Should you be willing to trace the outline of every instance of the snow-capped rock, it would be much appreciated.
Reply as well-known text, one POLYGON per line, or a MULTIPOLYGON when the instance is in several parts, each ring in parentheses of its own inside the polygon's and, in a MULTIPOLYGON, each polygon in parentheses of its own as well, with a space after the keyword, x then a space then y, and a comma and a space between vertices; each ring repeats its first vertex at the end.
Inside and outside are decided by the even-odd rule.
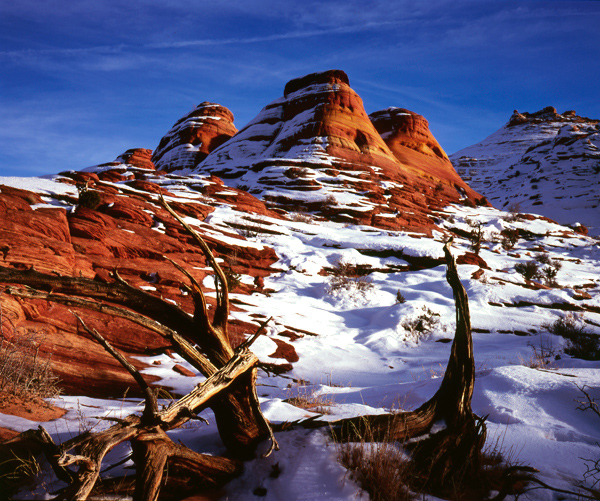
POLYGON ((231 111, 217 103, 203 102, 178 121, 161 140, 152 157, 157 169, 169 172, 176 170, 196 167, 211 151, 220 146, 238 131, 233 124, 234 117, 231 111))
POLYGON ((456 152, 450 158, 459 174, 476 190, 484 194, 495 205, 501 207, 518 204, 521 210, 540 214, 566 224, 575 225, 579 223, 589 228, 591 234, 600 234, 600 121, 578 116, 573 110, 560 114, 551 106, 534 113, 521 113, 515 111, 506 125, 479 143, 456 152))
POLYGON ((209 174, 232 180, 228 183, 248 190, 275 208, 313 211, 333 220, 366 224, 387 228, 407 228, 429 232, 434 225, 430 211, 454 202, 487 204, 485 200, 461 181, 428 129, 426 120, 413 113, 411 121, 399 120, 397 114, 389 110, 375 114, 376 127, 365 112, 361 98, 351 89, 346 74, 338 69, 304 76, 287 83, 283 96, 265 107, 259 115, 222 146, 214 151, 195 168, 180 170, 178 174, 209 174), (380 128, 391 142, 392 150, 376 128, 380 128))

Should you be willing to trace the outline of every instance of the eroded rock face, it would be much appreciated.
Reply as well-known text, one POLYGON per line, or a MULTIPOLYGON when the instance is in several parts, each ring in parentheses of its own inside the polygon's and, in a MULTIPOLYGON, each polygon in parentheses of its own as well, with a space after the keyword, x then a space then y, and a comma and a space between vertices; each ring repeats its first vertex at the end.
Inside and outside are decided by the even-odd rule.
MULTIPOLYGON (((369 116, 376 129, 381 135, 395 157, 402 165, 406 169, 414 173, 417 177, 435 182, 439 192, 442 186, 454 189, 476 203, 481 197, 462 180, 455 170, 447 155, 429 130, 429 122, 422 116, 406 109, 394 107, 372 113, 369 116)), ((450 191, 444 195, 451 199, 454 194, 450 191)), ((452 201, 458 201, 460 197, 452 201)))
MULTIPOLYGON (((98 168, 99 173, 71 173, 56 178, 71 191, 46 196, 16 188, 0 186, 0 266, 35 270, 49 274, 88 278, 103 282, 112 282, 111 272, 116 268, 124 279, 132 285, 181 304, 187 311, 193 312, 191 298, 180 289, 187 280, 163 255, 182 265, 201 283, 211 273, 197 244, 156 201, 157 192, 172 195, 168 190, 149 180, 102 181, 99 177, 105 170, 98 168), (72 185, 86 181, 89 189, 99 193, 100 205, 95 208, 78 206, 77 192, 72 185), (63 203, 64 207, 37 207, 52 201, 63 203)), ((129 374, 78 326, 68 307, 44 301, 17 299, 6 294, 0 294, 2 313, 2 332, 8 339, 33 333, 40 338, 42 356, 51 357, 53 369, 60 379, 60 385, 66 393, 93 396, 120 396, 130 387, 130 395, 139 391, 129 374)), ((272 273, 271 266, 278 258, 270 247, 250 243, 233 229, 219 228, 202 223, 214 210, 214 206, 232 199, 250 213, 274 215, 250 194, 226 188, 214 179, 202 182, 205 193, 194 199, 180 198, 170 203, 180 214, 196 220, 194 224, 218 258, 235 273, 245 274, 256 279, 272 273)), ((171 344, 152 332, 121 319, 82 309, 80 314, 140 369, 146 365, 131 356, 155 354, 167 350, 171 344)), ((257 326, 237 322, 230 326, 231 341, 237 345, 245 339, 244 334, 254 332, 257 326)), ((254 286, 241 284, 236 292, 253 292, 254 286)), ((125 172, 138 172, 139 167, 128 167, 125 172)), ((159 378, 147 377, 150 383, 159 378)))
POLYGON ((152 157, 154 163, 159 170, 169 172, 182 169, 195 168, 212 151, 232 137, 238 131, 233 124, 234 116, 228 109, 215 103, 203 102, 188 114, 179 120, 161 140, 152 157))
POLYGON ((402 122, 399 133, 391 133, 402 120, 390 112, 376 114, 375 121, 386 133, 394 150, 384 140, 364 109, 362 101, 349 85, 347 74, 339 70, 324 71, 290 81, 285 87, 283 96, 265 107, 258 116, 226 143, 214 151, 196 168, 184 172, 216 175, 258 196, 274 209, 315 211, 330 220, 358 223, 393 229, 409 229, 428 233, 434 226, 430 211, 452 202, 465 201, 470 204, 487 202, 459 179, 442 150, 429 132, 426 121, 414 113, 410 123, 402 122))
POLYGON ((598 197, 598 173, 600 169, 600 121, 580 116, 573 109, 560 114, 554 107, 548 107, 532 113, 514 111, 507 124, 481 142, 461 150, 450 157, 459 174, 477 190, 487 196, 493 204, 499 207, 512 207, 521 211, 544 215, 563 224, 573 225, 577 228, 587 226, 591 235, 600 235, 600 205, 598 197))

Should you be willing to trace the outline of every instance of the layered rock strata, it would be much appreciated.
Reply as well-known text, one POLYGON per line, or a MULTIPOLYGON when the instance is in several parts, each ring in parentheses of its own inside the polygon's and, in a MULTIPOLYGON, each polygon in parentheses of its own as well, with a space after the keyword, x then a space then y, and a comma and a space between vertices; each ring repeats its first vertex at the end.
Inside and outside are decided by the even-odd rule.
POLYGON ((185 116, 178 120, 165 136, 161 140, 151 157, 158 170, 169 172, 180 169, 193 168, 206 158, 208 154, 232 137, 238 131, 233 124, 234 116, 228 109, 215 103, 203 102, 185 116))
POLYGON ((504 126, 481 142, 457 152, 450 157, 459 174, 477 190, 487 196, 495 206, 540 214, 564 224, 588 226, 592 234, 600 234, 600 193, 598 189, 598 175, 600 171, 600 121, 579 116, 572 109, 560 114, 552 106, 533 113, 520 113, 516 110, 504 126))
POLYGON ((350 87, 346 74, 338 69, 306 76, 288 82, 284 90, 284 96, 267 105, 250 123, 193 169, 181 170, 182 174, 212 174, 228 180, 228 184, 244 188, 261 198, 274 209, 315 211, 330 219, 396 229, 401 228, 428 232, 435 226, 431 211, 453 202, 488 203, 459 179, 446 156, 429 131, 426 120, 411 112, 409 121, 390 109, 376 113, 370 118, 365 111, 361 99, 350 87), (380 135, 381 130, 390 144, 380 135))

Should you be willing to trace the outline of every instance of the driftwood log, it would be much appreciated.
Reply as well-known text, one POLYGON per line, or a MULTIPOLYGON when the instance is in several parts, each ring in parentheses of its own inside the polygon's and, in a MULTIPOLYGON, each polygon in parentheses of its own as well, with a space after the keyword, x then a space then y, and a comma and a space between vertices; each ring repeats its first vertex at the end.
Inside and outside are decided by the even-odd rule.
MULTIPOLYGON (((86 499, 96 484, 104 457, 115 446, 126 441, 131 443, 133 460, 136 468, 135 500, 155 500, 159 496, 165 464, 169 464, 170 472, 184 472, 195 479, 196 485, 221 485, 240 472, 242 462, 254 456, 257 444, 271 439, 271 450, 277 447, 270 425, 261 412, 255 386, 258 359, 248 348, 258 334, 234 350, 227 334, 229 303, 226 277, 203 239, 174 212, 161 196, 161 203, 186 229, 198 243, 215 274, 217 305, 211 321, 208 314, 206 299, 198 283, 184 268, 172 262, 188 279, 195 309, 192 317, 177 306, 129 285, 114 271, 114 283, 103 283, 83 278, 46 275, 34 271, 0 267, 0 283, 11 284, 5 290, 14 296, 52 301, 80 309, 89 309, 122 317, 150 329, 169 340, 177 352, 208 379, 168 408, 159 411, 153 390, 147 386, 141 375, 108 344, 99 333, 87 326, 82 318, 78 317, 80 324, 131 372, 146 396, 146 408, 141 416, 131 415, 104 431, 81 435, 56 446, 43 428, 25 433, 44 444, 44 451, 58 477, 69 485, 55 499, 86 499), (213 410, 220 437, 228 451, 228 458, 203 455, 171 441, 165 432, 197 417, 198 413, 208 407, 213 410)), ((452 288, 456 305, 457 328, 446 372, 440 388, 432 398, 415 411, 347 419, 332 423, 334 433, 347 437, 368 427, 374 440, 389 438, 411 445, 414 467, 428 479, 428 490, 445 491, 450 484, 478 469, 485 436, 485 423, 472 413, 471 404, 474 382, 474 365, 468 299, 457 272, 456 263, 446 243, 444 249, 447 265, 447 279, 452 288)))

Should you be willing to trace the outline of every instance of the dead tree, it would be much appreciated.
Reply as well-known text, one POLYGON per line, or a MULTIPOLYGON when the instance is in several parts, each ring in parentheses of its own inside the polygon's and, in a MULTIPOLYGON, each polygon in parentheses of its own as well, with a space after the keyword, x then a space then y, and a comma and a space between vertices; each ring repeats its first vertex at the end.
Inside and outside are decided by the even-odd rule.
POLYGON ((434 396, 415 411, 393 414, 364 416, 331 423, 333 433, 340 437, 350 437, 367 433, 374 440, 391 440, 403 443, 412 451, 412 467, 417 479, 422 479, 418 487, 443 494, 451 487, 459 484, 463 478, 476 475, 480 470, 481 450, 485 441, 485 422, 473 413, 471 406, 475 377, 474 360, 468 297, 459 277, 455 261, 451 254, 448 242, 444 247, 447 269, 446 278, 453 291, 456 310, 456 332, 445 374, 440 387, 434 396))
MULTIPOLYGON (((131 415, 102 432, 78 436, 60 445, 54 445, 48 435, 42 431, 37 434, 57 475, 69 484, 57 499, 86 499, 99 476, 100 466, 106 453, 117 444, 127 441, 131 442, 137 475, 134 500, 152 500, 158 498, 164 465, 168 463, 209 484, 224 482, 239 471, 241 461, 251 457, 259 443, 270 437, 276 447, 270 426, 261 412, 256 393, 257 358, 247 349, 252 340, 234 350, 227 335, 229 304, 226 277, 205 242, 161 198, 162 204, 186 229, 198 243, 215 273, 217 303, 213 319, 209 318, 206 299, 198 283, 184 268, 171 261, 188 279, 195 309, 192 317, 173 304, 129 285, 115 270, 113 283, 101 283, 90 279, 44 275, 33 270, 19 270, 0 267, 0 283, 21 284, 7 288, 7 292, 22 298, 43 299, 82 309, 89 309, 121 317, 150 329, 170 340, 176 350, 208 379, 167 409, 159 411, 154 394, 138 373, 103 340, 102 336, 80 320, 82 326, 131 372, 146 395, 146 408, 141 416, 131 415), (193 418, 207 406, 214 411, 219 432, 231 458, 217 458, 200 454, 172 442, 165 432, 193 418)), ((403 413, 360 417, 332 423, 335 433, 348 437, 369 428, 374 440, 390 438, 411 446, 415 471, 428 481, 428 489, 442 492, 456 479, 470 474, 479 468, 481 448, 485 440, 485 424, 470 410, 474 383, 474 365, 468 299, 457 272, 456 264, 446 243, 447 279, 452 288, 456 306, 456 333, 444 379, 437 393, 417 410, 403 413)))
POLYGON ((121 317, 150 329, 170 340, 175 350, 208 379, 169 408, 159 411, 154 391, 147 385, 140 374, 96 331, 90 328, 76 315, 83 328, 92 336, 131 373, 145 395, 145 410, 141 416, 131 415, 103 432, 81 435, 60 445, 54 445, 48 434, 42 431, 29 433, 43 443, 45 452, 58 477, 70 484, 56 499, 86 499, 97 481, 104 456, 117 445, 126 441, 130 441, 137 473, 134 500, 155 500, 158 496, 166 463, 208 485, 221 484, 240 471, 240 461, 253 457, 257 445, 270 437, 273 450, 277 446, 269 424, 261 412, 255 387, 258 359, 248 348, 258 334, 234 350, 230 342, 227 329, 229 302, 226 277, 204 240, 175 213, 161 196, 162 206, 179 221, 198 243, 215 274, 216 306, 212 321, 209 316, 207 302, 198 282, 182 267, 171 261, 190 281, 189 289, 194 303, 194 313, 192 317, 177 306, 129 285, 115 270, 113 283, 107 284, 83 278, 45 275, 32 270, 0 269, 0 282, 21 285, 7 287, 6 292, 21 298, 42 299, 74 307, 93 310, 121 317), (207 406, 213 410, 219 434, 231 458, 202 455, 171 441, 165 432, 193 419, 207 406))

